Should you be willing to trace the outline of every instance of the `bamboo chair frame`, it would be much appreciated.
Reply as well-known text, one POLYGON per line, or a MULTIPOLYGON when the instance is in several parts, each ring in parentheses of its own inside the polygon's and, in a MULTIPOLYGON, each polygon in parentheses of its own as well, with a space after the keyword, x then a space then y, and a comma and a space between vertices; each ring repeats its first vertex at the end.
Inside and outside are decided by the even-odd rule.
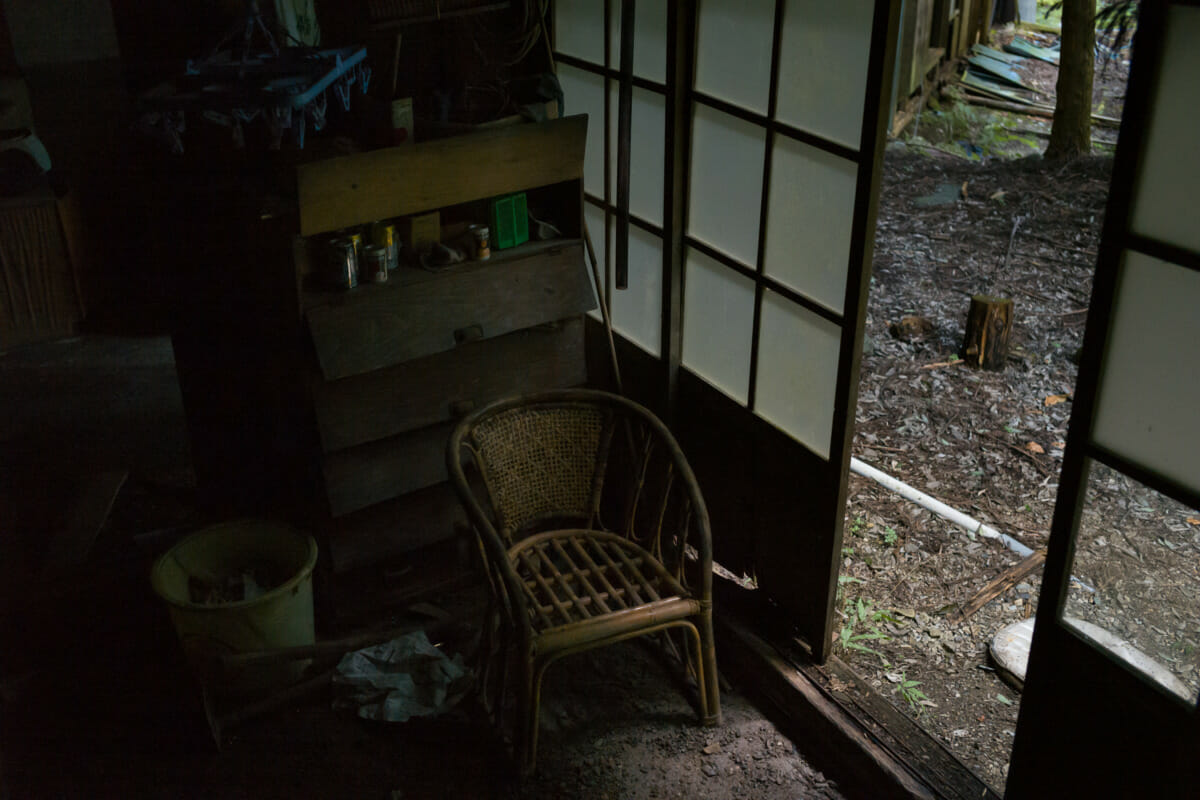
POLYGON ((480 688, 485 707, 502 730, 509 669, 514 661, 518 671, 514 744, 522 775, 535 768, 541 684, 547 667, 565 656, 632 638, 680 628, 686 637, 688 669, 695 675, 702 724, 719 725, 721 715, 712 621, 712 550, 708 514, 694 476, 672 434, 650 411, 624 398, 599 391, 574 389, 501 400, 471 414, 457 425, 447 446, 447 464, 453 485, 476 530, 490 589, 491 604, 481 643, 480 688), (603 523, 606 518, 620 522, 611 528, 603 523))

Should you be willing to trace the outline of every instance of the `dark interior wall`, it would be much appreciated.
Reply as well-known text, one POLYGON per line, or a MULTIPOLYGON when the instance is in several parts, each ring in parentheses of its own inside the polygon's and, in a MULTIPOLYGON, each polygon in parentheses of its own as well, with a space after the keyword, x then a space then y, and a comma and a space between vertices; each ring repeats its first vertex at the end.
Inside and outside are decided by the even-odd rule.
POLYGON ((3 0, 6 19, 13 33, 13 47, 16 61, 25 69, 47 64, 112 59, 119 58, 115 28, 108 0, 3 0))
POLYGON ((180 71, 186 59, 204 55, 215 46, 243 8, 243 0, 109 0, 111 15, 125 69, 126 80, 133 91, 141 91, 180 71))

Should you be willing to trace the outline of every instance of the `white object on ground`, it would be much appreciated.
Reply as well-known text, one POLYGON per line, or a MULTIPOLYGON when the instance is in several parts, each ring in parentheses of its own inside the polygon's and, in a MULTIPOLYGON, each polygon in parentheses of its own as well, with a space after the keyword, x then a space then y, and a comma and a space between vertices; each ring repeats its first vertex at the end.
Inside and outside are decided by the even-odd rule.
POLYGON ((1019 688, 1023 688, 1031 646, 1035 617, 1030 618, 1011 624, 1000 630, 993 638, 989 646, 990 654, 1001 671, 1012 677, 1019 688))
POLYGON ((994 529, 899 480, 857 459, 852 457, 850 467, 853 472, 873 480, 892 491, 934 513, 971 533, 1003 542, 1009 549, 1024 557, 1031 555, 1033 550, 1015 539, 994 529))
POLYGON ((459 653, 452 660, 430 643, 424 631, 418 631, 384 643, 346 654, 339 663, 333 679, 336 695, 334 708, 356 708, 359 716, 368 719, 403 722, 414 716, 432 716, 449 710, 464 696, 471 683, 471 674, 465 667, 459 653))
MULTIPOLYGON (((1092 623, 1071 617, 1064 617, 1064 623, 1118 659, 1133 667, 1173 693, 1188 701, 1193 701, 1197 693, 1192 690, 1160 663, 1138 649, 1131 643, 1092 623)), ((990 645, 990 652, 999 669, 1013 677, 1019 685, 1023 686, 1026 675, 1035 619, 1031 617, 1005 627, 994 636, 990 645)))
POLYGON ((1161 664, 1126 640, 1121 639, 1111 632, 1092 623, 1064 615, 1064 623, 1109 652, 1120 660, 1133 667, 1165 688, 1185 700, 1192 702, 1196 699, 1197 692, 1190 688, 1161 664))

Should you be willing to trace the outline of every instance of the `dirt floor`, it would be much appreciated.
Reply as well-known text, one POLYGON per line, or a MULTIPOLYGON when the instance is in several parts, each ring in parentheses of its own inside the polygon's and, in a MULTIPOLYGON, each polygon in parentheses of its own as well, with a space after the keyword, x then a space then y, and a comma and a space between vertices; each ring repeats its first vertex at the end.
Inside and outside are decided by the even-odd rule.
POLYGON ((737 691, 722 692, 723 725, 716 728, 700 728, 690 706, 673 686, 675 671, 646 646, 632 642, 565 660, 548 673, 542 712, 538 774, 512 796, 527 797, 652 798, 841 798, 838 788, 799 754, 793 744, 737 691))
MULTIPOLYGON (((1111 157, 1103 154, 1064 164, 1005 157, 1044 149, 1050 125, 1028 117, 944 106, 919 120, 921 135, 890 144, 885 160, 853 455, 1038 550, 1047 544, 1111 173, 1111 157), (988 372, 963 365, 965 312, 974 293, 1012 298, 1015 307, 1011 349, 1004 371, 988 372)), ((1041 567, 970 617, 952 625, 954 611, 1021 557, 994 540, 977 537, 852 474, 843 545, 838 652, 870 683, 944 743, 994 789, 1003 791, 1021 694, 999 677, 986 649, 999 629, 1036 612, 1041 567)), ((1155 658, 1195 694, 1200 682, 1198 652, 1200 515, 1117 476, 1094 473, 1082 531, 1066 613, 1101 625, 1155 658)), ((1097 62, 1097 113, 1119 116, 1128 67, 1119 60, 1103 75, 1097 62)), ((1030 61, 1025 76, 1052 96, 1057 68, 1030 61)), ((1116 130, 1095 127, 1094 150, 1110 154, 1116 130)))
MULTIPOLYGON (((897 146, 890 149, 886 161, 867 326, 868 346, 862 365, 854 456, 1037 549, 1046 545, 1077 369, 1073 358, 1082 342, 1098 236, 1108 189, 1109 161, 1100 157, 1055 167, 1035 159, 977 163, 897 146), (966 367, 960 357, 967 307, 975 292, 1013 298, 1015 319, 1009 362, 1002 372, 987 372, 966 367), (943 183, 966 188, 966 196, 947 205, 917 206, 943 183), (910 315, 928 322, 898 325, 910 315)), ((1021 557, 994 540, 975 537, 862 478, 852 475, 844 539, 841 599, 845 616, 841 645, 852 666, 919 719, 995 789, 1002 789, 1017 716, 1019 695, 992 671, 986 651, 989 639, 1005 625, 1034 613, 1040 570, 956 627, 945 625, 944 616, 1021 557)))
MULTIPOLYGON (((397 724, 361 720, 348 711, 332 711, 329 689, 305 695, 239 725, 227 725, 219 753, 164 605, 150 590, 150 562, 170 541, 205 520, 195 507, 185 424, 169 340, 163 338, 79 337, 0 353, 0 528, 31 533, 55 529, 51 518, 72 507, 76 478, 119 468, 130 470, 85 565, 47 578, 28 568, 43 558, 44 537, 2 537, 0 546, 0 797, 179 798, 199 797, 526 798, 841 798, 838 789, 735 687, 722 693, 723 725, 702 728, 675 666, 637 641, 562 660, 549 669, 543 694, 538 773, 521 784, 487 722, 464 706, 438 718, 397 724)), ((372 624, 402 624, 375 607, 372 624)), ((462 597, 430 598, 444 610, 462 597)), ((444 642, 450 652, 467 649, 451 637, 444 642)))

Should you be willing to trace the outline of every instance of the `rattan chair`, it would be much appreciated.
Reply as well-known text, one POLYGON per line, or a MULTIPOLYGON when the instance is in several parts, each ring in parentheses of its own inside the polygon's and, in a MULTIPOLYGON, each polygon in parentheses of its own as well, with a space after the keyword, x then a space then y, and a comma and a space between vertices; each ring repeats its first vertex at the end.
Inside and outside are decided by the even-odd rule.
POLYGON ((514 745, 522 773, 532 772, 536 759, 540 689, 545 669, 559 657, 676 627, 685 633, 688 668, 697 683, 702 723, 715 726, 721 719, 712 625, 711 537, 707 512, 692 472, 668 428, 643 407, 616 395, 587 390, 567 390, 499 401, 462 419, 448 442, 447 461, 453 484, 478 533, 491 591, 491 612, 485 631, 480 681, 485 705, 502 728, 510 671, 516 680, 514 745))

